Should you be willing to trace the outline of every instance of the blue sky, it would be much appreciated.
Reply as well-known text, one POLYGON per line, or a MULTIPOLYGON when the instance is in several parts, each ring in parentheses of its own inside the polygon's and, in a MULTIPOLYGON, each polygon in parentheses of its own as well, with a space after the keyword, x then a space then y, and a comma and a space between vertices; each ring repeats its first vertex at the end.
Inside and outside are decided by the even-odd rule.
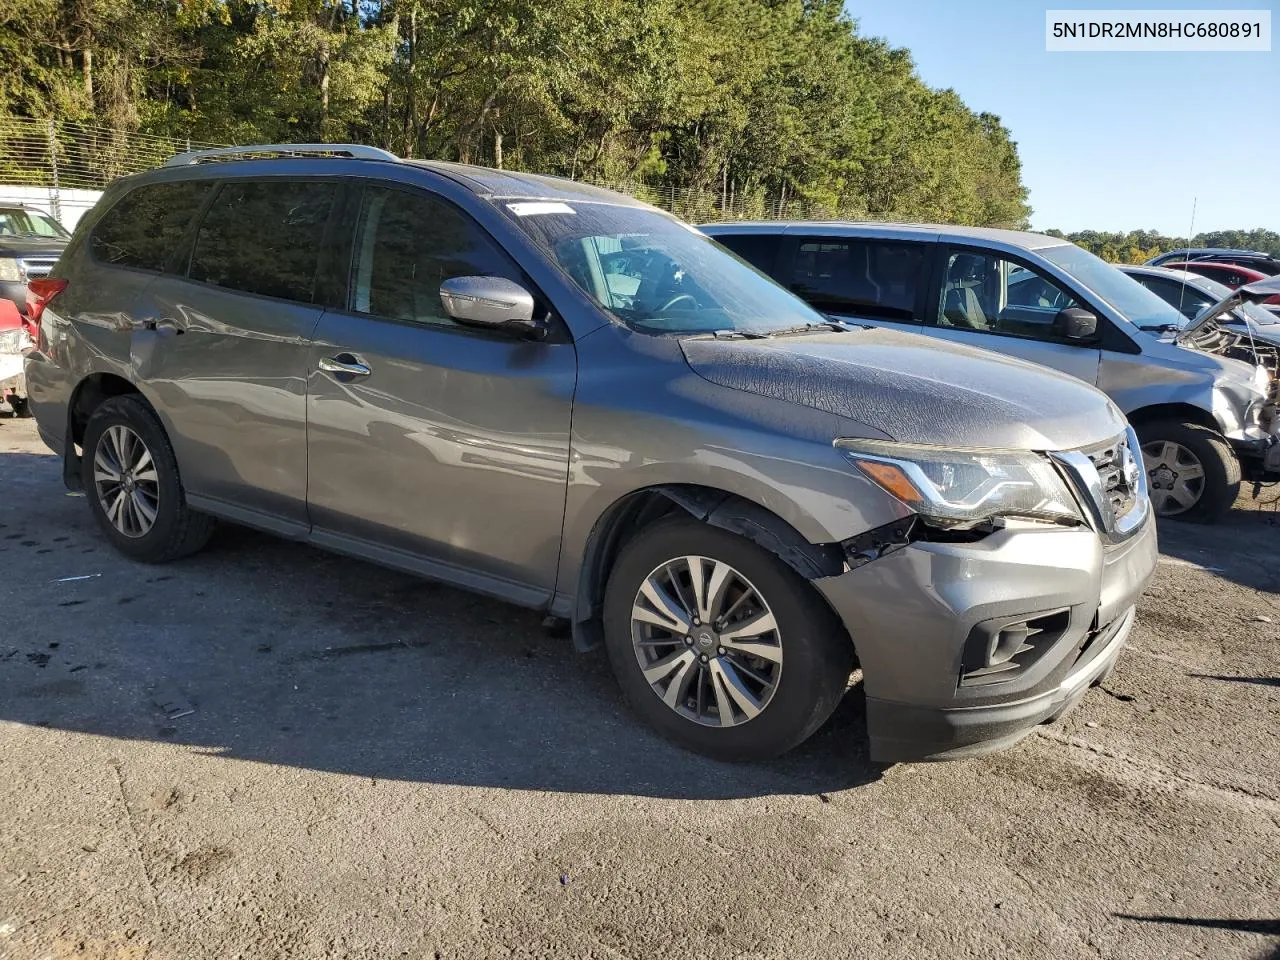
POLYGON ((923 79, 933 87, 954 88, 972 109, 1000 115, 1018 145, 1035 228, 1121 230, 1148 228, 1174 235, 1186 235, 1196 200, 1195 229, 1264 228, 1280 231, 1280 46, 1275 39, 1280 13, 1274 0, 1243 0, 1147 3, 1137 0, 1038 3, 1025 0, 846 0, 846 8, 859 22, 861 32, 909 49, 923 79), (1273 9, 1273 51, 1256 53, 1049 53, 1045 51, 1045 10, 1072 9, 1273 9), (1256 129, 1233 134, 1251 117, 1258 121, 1256 129))

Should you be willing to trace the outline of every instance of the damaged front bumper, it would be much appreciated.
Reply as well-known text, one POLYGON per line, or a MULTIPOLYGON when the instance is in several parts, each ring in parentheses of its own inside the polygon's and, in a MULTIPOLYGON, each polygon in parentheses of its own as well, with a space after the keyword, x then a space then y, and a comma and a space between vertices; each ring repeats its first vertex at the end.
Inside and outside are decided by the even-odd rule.
POLYGON ((1132 626, 1136 600, 1154 573, 1157 555, 1155 523, 1150 517, 1124 542, 1107 547, 1094 531, 1014 524, 971 543, 914 542, 845 573, 814 582, 846 625, 862 666, 872 760, 883 762, 960 758, 999 750, 1069 709, 1112 668, 1132 626))

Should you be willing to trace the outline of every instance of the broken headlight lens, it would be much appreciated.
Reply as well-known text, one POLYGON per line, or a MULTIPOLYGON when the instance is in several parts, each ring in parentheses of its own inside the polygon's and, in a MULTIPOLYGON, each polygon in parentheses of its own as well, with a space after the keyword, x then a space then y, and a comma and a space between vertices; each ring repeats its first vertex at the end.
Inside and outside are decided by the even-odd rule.
POLYGON ((944 526, 967 526, 999 517, 1021 517, 1057 522, 1083 522, 1079 507, 1060 474, 1047 458, 1030 451, 959 449, 871 440, 838 439, 835 444, 864 475, 922 517, 944 526))

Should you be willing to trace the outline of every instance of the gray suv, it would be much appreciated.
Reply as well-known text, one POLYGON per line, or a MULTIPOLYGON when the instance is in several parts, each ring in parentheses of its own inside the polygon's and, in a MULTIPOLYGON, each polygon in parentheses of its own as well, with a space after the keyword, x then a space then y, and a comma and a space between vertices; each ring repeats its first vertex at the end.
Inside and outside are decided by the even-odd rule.
POLYGON ((1206 522, 1219 518, 1235 503, 1242 480, 1259 483, 1280 481, 1280 418, 1276 416, 1277 355, 1212 326, 1188 325, 1177 309, 1109 264, 1065 239, 1031 233, 971 227, 882 223, 767 223, 711 224, 700 229, 768 273, 819 310, 840 319, 913 330, 941 341, 975 346, 1043 364, 1098 386, 1118 404, 1139 434, 1154 507, 1159 515, 1206 522))
POLYGON ((861 666, 872 758, 889 761, 962 756, 1001 747, 1069 708, 1111 669, 1134 622, 1134 602, 1155 569, 1156 538, 1134 436, 1117 407, 1091 385, 1029 364, 904 333, 832 322, 695 230, 635 200, 574 182, 445 163, 403 161, 375 149, 320 144, 180 156, 158 170, 114 183, 79 228, 36 303, 40 340, 25 365, 38 428, 107 537, 127 558, 158 563, 200 549, 218 517, 528 606, 569 621, 579 649, 603 643, 627 700, 663 736, 720 759, 772 757, 802 742, 828 718, 861 666))

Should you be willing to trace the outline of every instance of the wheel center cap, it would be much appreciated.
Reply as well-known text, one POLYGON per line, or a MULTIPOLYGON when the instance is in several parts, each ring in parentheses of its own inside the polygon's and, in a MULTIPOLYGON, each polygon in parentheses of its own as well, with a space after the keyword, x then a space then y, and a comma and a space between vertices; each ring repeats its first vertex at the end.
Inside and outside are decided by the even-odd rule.
POLYGON ((696 631, 694 635, 695 642, 699 648, 705 651, 716 647, 718 639, 715 633, 711 629, 703 628, 696 631))
POLYGON ((1162 466, 1152 471, 1151 476, 1153 480, 1159 483, 1172 483, 1177 476, 1168 466, 1162 466))
POLYGON ((132 493, 135 487, 135 482, 132 476, 126 474, 123 483, 124 491, 132 493))

